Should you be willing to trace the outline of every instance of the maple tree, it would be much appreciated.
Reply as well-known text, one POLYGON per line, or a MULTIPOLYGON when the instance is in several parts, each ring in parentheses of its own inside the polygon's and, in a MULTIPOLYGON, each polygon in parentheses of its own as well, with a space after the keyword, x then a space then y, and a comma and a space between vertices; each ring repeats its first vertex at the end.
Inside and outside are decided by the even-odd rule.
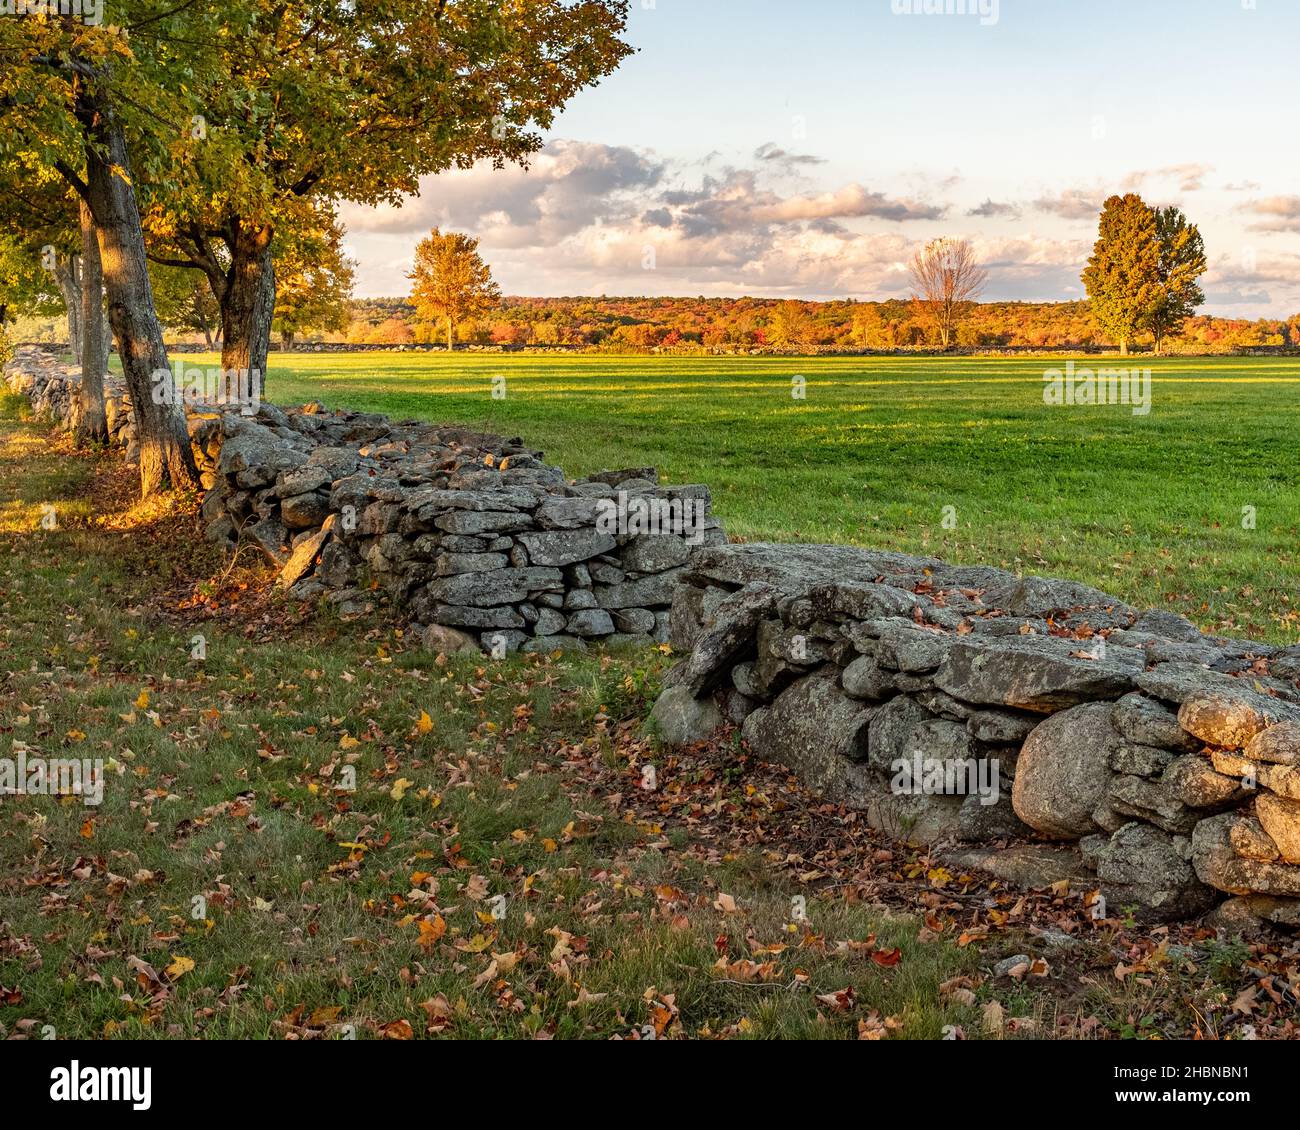
POLYGON ((486 0, 398 0, 382 5, 359 5, 343 0, 284 5, 276 0, 242 0, 223 11, 221 32, 212 40, 222 80, 204 90, 201 143, 179 149, 168 191, 154 196, 145 221, 158 241, 156 260, 202 271, 222 307, 222 368, 264 372, 275 307, 275 241, 286 229, 311 224, 320 207, 340 200, 395 205, 420 190, 420 177, 481 161, 522 163, 542 145, 540 133, 572 96, 614 70, 631 49, 620 37, 627 17, 627 0, 519 0, 506 6, 486 0))
POLYGON ((411 300, 420 319, 426 321, 445 321, 448 351, 454 348, 456 324, 487 310, 500 299, 500 291, 477 250, 479 241, 461 233, 450 232, 444 233, 435 228, 416 247, 413 267, 408 277, 413 281, 411 300))
POLYGON ((1188 223, 1183 213, 1174 206, 1156 208, 1154 213, 1160 245, 1160 252, 1157 266, 1158 292, 1146 315, 1146 324, 1152 333, 1155 353, 1160 354, 1165 338, 1176 334, 1206 297, 1196 281, 1208 267, 1202 238, 1197 227, 1188 223))
POLYGON ((1137 194, 1129 193, 1123 196, 1113 195, 1105 201, 1099 224, 1099 236, 1081 278, 1102 329, 1118 342, 1121 354, 1127 354, 1129 343, 1140 330, 1160 295, 1161 242, 1155 214, 1137 194))
POLYGON ((342 246, 343 231, 334 215, 330 214, 305 229, 294 230, 294 239, 282 243, 275 260, 275 272, 278 280, 273 325, 281 334, 283 348, 291 350, 298 335, 310 329, 340 331, 347 328, 351 293, 354 282, 355 263, 344 254, 342 246))
MULTIPOLYGON (((0 158, 22 161, 59 176, 86 206, 102 261, 109 316, 134 409, 141 495, 198 483, 181 404, 153 400, 153 373, 168 370, 167 355, 153 302, 134 178, 155 179, 165 162, 164 148, 147 143, 157 135, 141 123, 167 120, 181 98, 171 77, 175 60, 169 53, 134 53, 132 29, 150 28, 150 34, 175 36, 184 29, 194 34, 213 14, 205 9, 160 10, 140 0, 121 0, 115 25, 88 25, 73 17, 0 20, 0 105, 6 109, 0 131, 0 158)), ((206 65, 201 58, 183 63, 183 73, 198 77, 206 65)))

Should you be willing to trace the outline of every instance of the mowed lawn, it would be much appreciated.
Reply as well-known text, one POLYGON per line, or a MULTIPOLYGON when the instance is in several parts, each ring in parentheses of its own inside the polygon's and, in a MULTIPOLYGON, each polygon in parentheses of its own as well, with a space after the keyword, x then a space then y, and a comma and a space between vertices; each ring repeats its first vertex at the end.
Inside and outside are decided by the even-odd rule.
MULTIPOLYGON (((1043 371, 1065 365, 1065 358, 720 358, 364 353, 348 355, 273 355, 268 394, 280 404, 318 399, 329 405, 466 425, 521 436, 575 476, 607 468, 654 463, 668 482, 705 481, 732 537, 846 543, 932 553, 953 561, 989 563, 1086 580, 1137 603, 1168 605, 1208 628, 1252 633, 1285 643, 1300 638, 1300 552, 1300 364, 1285 358, 1139 359, 1153 370, 1152 411, 1139 417, 1127 406, 1048 407, 1043 400, 1043 371), (793 398, 794 377, 806 380, 806 399, 793 398), (504 378, 504 397, 493 398, 494 378, 504 378)), ((1090 358, 1079 365, 1121 364, 1117 359, 1090 358)))

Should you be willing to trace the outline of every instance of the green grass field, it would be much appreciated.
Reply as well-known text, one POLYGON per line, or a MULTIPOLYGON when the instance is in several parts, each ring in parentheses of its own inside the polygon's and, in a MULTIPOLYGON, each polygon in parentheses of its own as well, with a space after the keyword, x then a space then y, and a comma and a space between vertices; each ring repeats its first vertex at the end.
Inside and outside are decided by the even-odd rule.
POLYGON ((1286 984, 1294 957, 1187 927, 1152 933, 1116 916, 1095 921, 1086 906, 1087 884, 1026 894, 946 867, 928 852, 873 835, 856 814, 813 803, 786 772, 753 764, 732 737, 670 755, 640 733, 670 656, 652 652, 447 659, 422 650, 386 615, 349 623, 268 594, 268 573, 235 568, 195 537, 193 500, 138 504, 136 473, 115 455, 81 452, 24 416, 18 397, 0 397, 0 758, 101 758, 107 775, 101 804, 0 792, 0 1041, 12 1038, 898 1038, 1104 1038, 1239 1037, 1248 1018, 1263 1038, 1291 1031, 1290 997, 1266 997, 1258 984, 1286 984), (1021 980, 991 971, 1014 953, 1039 959, 1021 980), (658 790, 638 788, 646 763, 657 766, 658 790))
POLYGON ((702 358, 698 357, 374 354, 273 356, 268 394, 281 404, 308 400, 520 435, 575 476, 611 467, 655 464, 669 482, 705 481, 732 537, 845 543, 927 552, 958 562, 983 562, 1086 580, 1143 605, 1168 605, 1205 627, 1290 642, 1300 637, 1295 595, 1300 571, 1300 368, 1290 358, 1142 359, 1154 372, 1151 412, 1138 417, 1126 406, 1046 407, 1042 373, 1065 359, 907 358, 702 358), (794 376, 806 379, 806 400, 791 397, 794 376), (955 508, 956 529, 944 529, 945 506, 955 508), (1242 528, 1245 507, 1254 507, 1255 529, 1242 528), (505 397, 491 396, 495 377, 505 377, 505 397))

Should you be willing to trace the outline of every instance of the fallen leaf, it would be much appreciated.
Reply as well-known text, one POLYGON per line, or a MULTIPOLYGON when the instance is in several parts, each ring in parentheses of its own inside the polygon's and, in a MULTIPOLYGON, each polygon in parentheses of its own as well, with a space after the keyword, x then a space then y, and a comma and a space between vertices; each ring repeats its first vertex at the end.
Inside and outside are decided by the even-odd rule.
POLYGON ((195 968, 195 961, 191 957, 174 955, 171 963, 165 968, 165 972, 170 980, 175 981, 195 968))

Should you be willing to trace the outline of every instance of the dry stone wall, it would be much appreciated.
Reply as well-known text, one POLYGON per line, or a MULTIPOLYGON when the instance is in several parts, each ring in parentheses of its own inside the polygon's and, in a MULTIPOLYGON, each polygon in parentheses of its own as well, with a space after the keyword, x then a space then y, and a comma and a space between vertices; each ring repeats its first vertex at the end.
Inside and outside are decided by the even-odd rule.
POLYGON ((1202 634, 1190 621, 1166 611, 1141 611, 1087 585, 847 547, 748 544, 698 549, 675 592, 670 620, 672 645, 684 655, 652 713, 653 723, 669 742, 694 741, 730 719, 758 757, 787 765, 832 800, 864 809, 873 824, 898 836, 936 844, 1001 843, 1026 838, 1073 844, 1112 910, 1137 906, 1148 919, 1171 920, 1200 914, 1233 895, 1239 908, 1279 923, 1300 925, 1300 649, 1202 634))
MULTIPOLYGON (((835 546, 728 544, 703 485, 662 486, 651 468, 606 473, 573 483, 520 441, 360 413, 260 405, 256 411, 190 409, 188 430, 206 493, 202 507, 206 537, 232 550, 242 543, 274 563, 289 594, 335 602, 344 613, 363 611, 381 595, 423 627, 428 645, 440 651, 582 648, 591 643, 670 641, 680 655, 650 720, 666 742, 698 741, 731 721, 759 757, 788 766, 830 799, 861 808, 872 823, 896 836, 941 845, 996 845, 981 856, 991 866, 1029 839, 1065 846, 1112 907, 1137 907, 1147 919, 1170 920, 1201 914, 1232 896, 1232 909, 1283 925, 1300 926, 1300 649, 1210 635, 1167 611, 1141 611, 1087 585, 898 554, 835 546)), ((22 349, 5 372, 10 387, 55 421, 72 424, 79 374, 42 351, 22 349)), ((132 410, 119 382, 106 389, 112 440, 133 454, 132 410)))
MULTIPOLYGON (((727 541, 720 524, 710 513, 710 493, 704 485, 661 486, 653 467, 607 472, 574 483, 519 440, 354 412, 328 412, 319 403, 287 410, 263 402, 247 414, 236 406, 187 409, 191 445, 206 488, 201 510, 207 539, 230 550, 245 544, 279 568, 278 583, 294 597, 326 599, 345 613, 364 612, 381 595, 423 627, 428 645, 442 651, 483 648, 489 651, 583 649, 590 643, 645 643, 666 640, 672 591, 693 547, 727 541)), ((8 385, 28 398, 37 412, 71 426, 80 374, 43 351, 23 349, 7 369, 8 385)), ((106 387, 112 441, 134 456, 135 434, 131 408, 120 380, 106 387)))

